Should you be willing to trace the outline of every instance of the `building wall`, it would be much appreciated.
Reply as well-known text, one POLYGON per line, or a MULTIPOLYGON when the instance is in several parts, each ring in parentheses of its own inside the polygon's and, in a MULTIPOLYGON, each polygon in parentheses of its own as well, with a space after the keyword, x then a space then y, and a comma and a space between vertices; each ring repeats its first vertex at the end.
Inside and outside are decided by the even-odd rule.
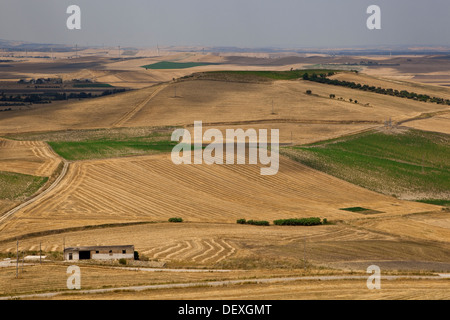
MULTIPOLYGON (((133 253, 125 253, 127 254, 119 253, 96 253, 96 251, 91 251, 91 260, 117 260, 121 259, 134 260, 134 250, 133 253)), ((66 252, 64 255, 64 260, 69 261, 78 261, 79 259, 79 251, 75 251, 71 253, 73 257, 72 260, 69 260, 69 253, 71 252, 66 252)))
POLYGON ((78 261, 79 259, 79 253, 77 252, 68 252, 64 253, 64 260, 69 261, 78 261), (69 260, 69 253, 72 253, 72 260, 69 260))
POLYGON ((131 254, 113 253, 112 255, 107 253, 103 253, 95 254, 97 253, 92 253, 91 255, 91 259, 96 260, 110 260, 129 259, 134 259, 134 254, 135 253, 131 254))

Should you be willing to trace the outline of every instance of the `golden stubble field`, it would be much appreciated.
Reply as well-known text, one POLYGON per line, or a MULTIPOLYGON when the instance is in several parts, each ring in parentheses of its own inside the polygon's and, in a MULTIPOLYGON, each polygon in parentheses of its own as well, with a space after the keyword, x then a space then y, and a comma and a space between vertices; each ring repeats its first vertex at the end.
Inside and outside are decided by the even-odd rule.
POLYGON ((188 221, 199 222, 234 222, 238 219, 273 220, 285 218, 306 217, 316 216, 333 220, 343 220, 359 218, 360 214, 342 211, 341 208, 361 207, 384 212, 380 215, 404 214, 428 211, 432 211, 439 207, 420 203, 404 201, 375 193, 314 170, 285 158, 281 158, 279 173, 273 176, 260 176, 260 165, 174 165, 169 154, 142 157, 87 161, 72 163, 66 176, 60 184, 48 194, 17 213, 0 227, 0 240, 26 233, 98 224, 143 221, 166 221, 170 218, 180 216, 188 221))
POLYGON ((37 141, 17 141, 2 139, 0 139, 0 171, 14 172, 24 174, 47 177, 51 176, 61 162, 61 160, 48 146, 45 142, 37 141))
MULTIPOLYGON (((228 268, 236 270, 228 274, 185 274, 176 277, 166 273, 143 274, 139 272, 106 268, 102 266, 84 266, 88 288, 258 277, 288 276, 302 274, 306 259, 307 273, 349 273, 353 270, 363 271, 371 264, 379 264, 383 270, 450 271, 450 232, 447 212, 436 206, 399 200, 363 189, 281 157, 280 173, 273 177, 260 177, 259 166, 241 166, 173 165, 168 154, 125 158, 72 162, 67 174, 58 186, 39 200, 19 211, 0 226, 0 253, 15 253, 15 237, 27 236, 19 241, 19 251, 37 251, 40 243, 47 254, 61 252, 64 246, 133 244, 143 257, 175 267, 228 268), (236 219, 269 220, 312 216, 326 218, 334 224, 316 227, 259 227, 237 225, 236 219), (376 215, 365 215, 343 211, 338 209, 357 206, 384 212, 376 215), (128 222, 157 222, 141 225, 87 229, 82 227, 128 222), (166 219, 180 216, 187 222, 180 224, 168 224, 166 219), (76 227, 80 230, 61 230, 76 227)), ((104 98, 55 104, 25 111, 3 113, 0 122, 0 135, 58 131, 68 134, 73 130, 104 128, 126 128, 184 126, 190 129, 194 121, 202 120, 206 128, 280 129, 281 143, 308 143, 362 131, 382 125, 385 120, 400 121, 444 110, 443 106, 303 81, 278 81, 266 83, 244 83, 199 80, 172 82, 104 98), (330 93, 345 100, 330 99, 330 93), (348 99, 359 100, 357 105, 348 99)), ((229 286, 218 288, 197 288, 78 296, 62 296, 58 298, 152 299, 203 298, 206 294, 213 298, 268 299, 402 299, 427 298, 448 299, 448 281, 406 280, 386 282, 380 294, 368 292, 364 281, 339 280, 327 282, 306 282, 229 286)), ((43 142, 1 140, 0 170, 24 173, 52 175, 59 162, 43 142)), ((0 294, 19 294, 65 289, 66 265, 25 266, 23 278, 14 281, 14 268, 0 268, 0 294)), ((152 72, 129 70, 140 67, 129 62, 118 62, 101 71, 81 70, 80 75, 89 75, 106 82, 128 83, 130 87, 141 88, 144 81, 170 80, 171 75, 186 75, 185 71, 152 72)), ((427 121, 431 130, 438 120, 445 128, 446 116, 440 113, 439 117, 407 123, 412 126, 427 121)), ((395 85, 383 79, 366 77, 362 79, 387 88, 395 85)), ((449 89, 421 87, 446 98, 449 89)), ((416 88, 413 84, 395 83, 402 88, 416 88)), ((178 61, 189 61, 190 55, 181 56, 178 61)), ((0 210, 11 205, 0 203, 0 210)))
MULTIPOLYGON (((250 120, 254 125, 263 120, 264 124, 280 123, 279 128, 283 129, 282 123, 365 125, 383 124, 385 120, 401 121, 420 116, 421 114, 447 110, 448 107, 430 103, 425 103, 344 88, 303 81, 278 81, 266 83, 245 83, 199 80, 191 80, 158 85, 140 90, 84 101, 72 101, 65 103, 54 103, 50 106, 45 106, 34 109, 8 112, 0 121, 0 134, 30 132, 118 127, 173 126, 181 126, 192 125, 195 120, 211 124, 243 125, 250 120), (337 99, 330 99, 329 94, 335 94, 337 99), (307 95, 306 90, 311 90, 313 95, 307 95), (359 101, 350 103, 350 99, 359 101)), ((286 132, 293 131, 287 127, 286 132)))
POLYGON ((100 294, 88 294, 78 295, 74 294, 55 297, 55 300, 135 300, 201 300, 207 297, 212 300, 400 300, 446 300, 450 299, 449 290, 450 285, 448 280, 399 280, 382 282, 382 290, 378 291, 368 290, 363 280, 340 280, 338 281, 297 281, 293 283, 263 284, 246 284, 234 286, 228 286, 209 288, 168 289, 156 290, 149 290, 141 292, 120 292, 100 294))

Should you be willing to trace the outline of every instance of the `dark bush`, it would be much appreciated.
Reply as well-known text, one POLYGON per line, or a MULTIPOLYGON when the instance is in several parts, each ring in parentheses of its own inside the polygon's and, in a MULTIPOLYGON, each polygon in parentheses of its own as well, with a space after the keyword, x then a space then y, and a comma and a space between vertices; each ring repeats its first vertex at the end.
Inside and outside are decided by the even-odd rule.
POLYGON ((179 223, 183 222, 183 219, 181 218, 177 217, 175 218, 171 218, 167 221, 174 223, 179 223))
POLYGON ((275 219, 274 224, 280 226, 310 226, 321 225, 323 224, 320 218, 316 218, 314 217, 312 218, 292 219, 286 219, 276 220, 275 219))
POLYGON ((271 224, 267 221, 261 221, 251 220, 247 221, 244 219, 240 219, 236 221, 238 222, 236 223, 241 224, 255 225, 260 226, 268 226, 271 224))
POLYGON ((262 226, 268 226, 271 224, 267 221, 260 221, 250 220, 246 222, 248 223, 247 224, 251 225, 262 226))

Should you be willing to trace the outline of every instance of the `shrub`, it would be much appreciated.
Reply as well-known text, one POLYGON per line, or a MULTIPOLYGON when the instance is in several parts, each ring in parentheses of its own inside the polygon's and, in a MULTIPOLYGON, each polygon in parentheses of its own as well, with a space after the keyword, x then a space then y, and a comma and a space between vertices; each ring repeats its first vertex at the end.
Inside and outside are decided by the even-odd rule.
POLYGON ((310 226, 321 225, 323 224, 320 218, 318 218, 312 217, 312 218, 292 219, 286 219, 276 220, 275 219, 274 224, 280 226, 310 226))
POLYGON ((246 219, 239 219, 238 221, 237 219, 237 224, 246 224, 247 223, 246 219))
POLYGON ((134 260, 140 260, 139 253, 138 251, 134 251, 134 260))
POLYGON ((238 222, 236 223, 241 224, 255 225, 260 226, 268 226, 271 224, 267 221, 260 221, 252 220, 246 221, 246 219, 240 219, 236 221, 238 222))
POLYGON ((171 218, 167 221, 174 223, 179 223, 183 222, 183 219, 181 218, 177 217, 175 218, 171 218))
POLYGON ((312 91, 311 90, 307 90, 306 93, 306 94, 311 95, 312 93, 312 91))
POLYGON ((124 265, 128 264, 127 263, 126 259, 123 258, 119 260, 119 264, 124 265))
POLYGON ((248 222, 247 220, 247 224, 251 225, 264 226, 268 226, 271 224, 267 221, 261 221, 249 220, 248 222))

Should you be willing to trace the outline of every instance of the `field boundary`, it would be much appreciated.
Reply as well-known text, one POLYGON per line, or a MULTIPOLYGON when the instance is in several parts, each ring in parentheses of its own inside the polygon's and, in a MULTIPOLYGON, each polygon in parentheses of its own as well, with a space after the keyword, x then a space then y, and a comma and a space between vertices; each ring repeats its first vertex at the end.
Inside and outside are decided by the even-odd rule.
POLYGON ((44 196, 49 193, 55 188, 56 188, 65 176, 68 170, 69 166, 69 162, 63 160, 63 168, 60 174, 56 180, 54 181, 52 185, 41 193, 25 202, 10 210, 0 217, 0 224, 1 224, 20 210, 30 205, 44 196))
POLYGON ((117 121, 112 125, 112 128, 115 128, 120 127, 134 116, 148 103, 164 89, 169 85, 167 84, 162 84, 148 97, 124 115, 117 121))
POLYGON ((49 230, 31 233, 25 234, 10 238, 0 240, 0 244, 4 244, 12 241, 29 239, 46 236, 53 235, 61 234, 71 232, 88 231, 92 230, 101 229, 113 228, 134 226, 138 225, 151 224, 155 222, 149 222, 143 221, 145 222, 133 222, 119 223, 109 224, 95 225, 76 227, 70 228, 49 230))

